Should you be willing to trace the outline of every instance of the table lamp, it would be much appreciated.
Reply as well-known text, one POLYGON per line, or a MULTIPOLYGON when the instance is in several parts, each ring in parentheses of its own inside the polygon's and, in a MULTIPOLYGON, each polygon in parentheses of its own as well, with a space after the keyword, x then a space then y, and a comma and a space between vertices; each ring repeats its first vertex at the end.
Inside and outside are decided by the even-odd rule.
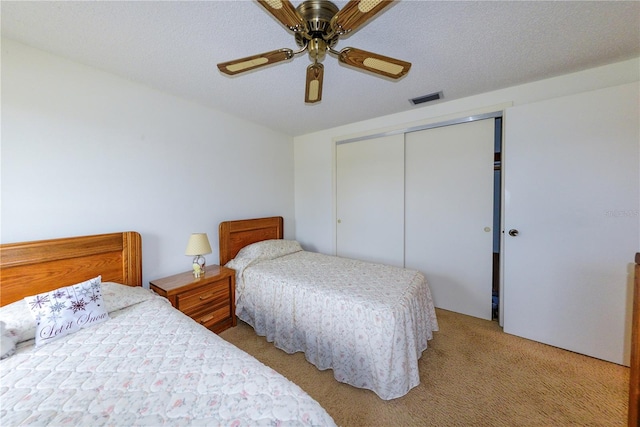
POLYGON ((185 255, 194 256, 193 263, 192 265, 194 277, 198 278, 205 273, 205 267, 206 261, 203 255, 213 253, 206 233, 194 233, 190 236, 185 253, 185 255))

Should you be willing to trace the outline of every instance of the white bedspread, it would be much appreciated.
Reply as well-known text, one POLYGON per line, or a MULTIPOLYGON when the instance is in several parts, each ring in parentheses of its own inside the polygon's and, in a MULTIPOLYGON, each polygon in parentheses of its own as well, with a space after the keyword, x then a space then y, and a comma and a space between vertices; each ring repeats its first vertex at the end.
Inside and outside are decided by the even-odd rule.
POLYGON ((32 340, 20 344, 15 355, 0 361, 0 426, 30 425, 115 426, 160 425, 249 426, 269 425, 304 426, 310 425, 325 426, 336 425, 323 408, 295 384, 171 307, 164 298, 153 296, 148 300, 110 314, 111 319, 101 324, 85 329, 41 347, 34 348, 32 340))
POLYGON ((418 361, 438 326, 431 293, 424 276, 418 271, 342 258, 304 251, 299 251, 272 259, 258 259, 251 262, 236 263, 237 273, 237 314, 239 318, 253 326, 257 333, 288 353, 303 351, 307 360, 322 370, 332 368, 337 380, 358 387, 372 390, 381 398, 387 400, 402 396, 420 383, 418 361))

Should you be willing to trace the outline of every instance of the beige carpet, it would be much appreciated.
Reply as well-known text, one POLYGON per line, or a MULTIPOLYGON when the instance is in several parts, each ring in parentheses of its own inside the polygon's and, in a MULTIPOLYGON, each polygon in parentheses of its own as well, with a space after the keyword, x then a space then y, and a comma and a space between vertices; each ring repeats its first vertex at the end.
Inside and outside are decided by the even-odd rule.
POLYGON ((629 370, 624 367, 562 350, 506 334, 496 323, 438 309, 439 330, 420 360, 421 384, 399 399, 383 401, 370 391, 355 388, 335 381, 332 370, 320 371, 306 361, 302 353, 289 355, 257 336, 251 327, 239 321, 238 326, 223 332, 221 336, 276 370, 300 386, 323 406, 340 426, 608 426, 626 426, 629 370))

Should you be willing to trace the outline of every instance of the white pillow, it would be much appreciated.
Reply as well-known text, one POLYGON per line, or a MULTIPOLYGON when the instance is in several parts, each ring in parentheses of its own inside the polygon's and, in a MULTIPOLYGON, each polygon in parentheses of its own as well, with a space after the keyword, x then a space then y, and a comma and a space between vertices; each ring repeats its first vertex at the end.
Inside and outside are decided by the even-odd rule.
POLYGON ((229 261, 225 266, 235 270, 237 279, 236 284, 236 296, 243 292, 244 286, 242 278, 243 273, 246 268, 254 263, 266 260, 270 260, 304 250, 298 242, 294 240, 271 239, 254 243, 246 246, 239 251, 235 258, 229 261))
POLYGON ((273 259, 303 250, 298 241, 293 240, 273 239, 258 242, 249 245, 241 249, 235 258, 248 258, 252 260, 260 259, 261 260, 268 260, 273 259))
POLYGON ((18 338, 18 343, 34 339, 36 331, 36 323, 29 309, 25 300, 19 300, 0 308, 0 321, 5 323, 7 329, 11 329, 16 331, 18 338))
POLYGON ((129 286, 113 282, 103 282, 101 285, 103 299, 109 314, 122 309, 156 297, 158 295, 149 289, 138 286, 129 286))
POLYGON ((80 330, 104 322, 110 318, 102 298, 101 287, 101 276, 94 278, 81 283, 25 298, 28 306, 36 322, 36 347, 53 341, 80 330))
POLYGON ((18 336, 16 330, 6 328, 5 322, 0 321, 0 359, 6 358, 14 354, 16 350, 16 344, 18 340, 18 336))

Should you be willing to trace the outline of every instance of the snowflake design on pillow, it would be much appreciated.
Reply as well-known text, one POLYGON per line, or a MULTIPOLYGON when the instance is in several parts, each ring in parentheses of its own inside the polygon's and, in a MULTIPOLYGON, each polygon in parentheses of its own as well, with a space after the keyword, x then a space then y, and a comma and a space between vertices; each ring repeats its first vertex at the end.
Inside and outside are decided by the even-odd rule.
POLYGON ((35 296, 33 300, 29 303, 32 310, 36 309, 36 308, 40 309, 44 307, 45 305, 49 303, 49 297, 48 293, 43 295, 39 295, 35 296))
POLYGON ((24 298, 36 322, 36 347, 58 339, 82 329, 105 321, 109 319, 108 313, 102 299, 101 276, 94 278, 78 284, 61 288, 45 293, 24 298))
POLYGON ((65 303, 61 302, 56 302, 53 304, 51 304, 50 309, 52 313, 59 312, 66 308, 66 307, 65 303))
MULTIPOLYGON (((79 311, 84 311, 87 304, 86 303, 83 299, 79 299, 81 300, 75 300, 71 301, 71 306, 68 308, 72 310, 75 314, 79 311)), ((84 293, 81 294, 84 295, 84 293)))

